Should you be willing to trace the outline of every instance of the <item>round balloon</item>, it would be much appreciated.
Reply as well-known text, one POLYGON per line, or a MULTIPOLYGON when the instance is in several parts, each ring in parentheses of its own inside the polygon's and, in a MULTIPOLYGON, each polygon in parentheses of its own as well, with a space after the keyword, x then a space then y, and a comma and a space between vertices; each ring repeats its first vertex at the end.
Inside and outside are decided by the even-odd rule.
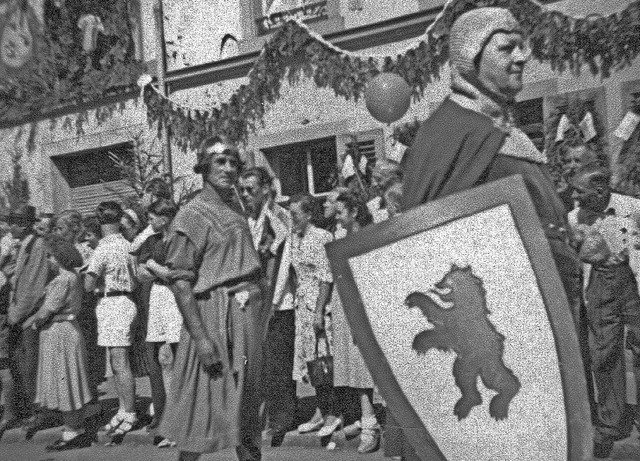
POLYGON ((402 77, 394 73, 385 72, 379 74, 370 80, 365 91, 365 99, 366 107, 374 118, 380 121, 388 124, 398 120, 406 113, 410 105, 411 97, 411 88, 402 77))

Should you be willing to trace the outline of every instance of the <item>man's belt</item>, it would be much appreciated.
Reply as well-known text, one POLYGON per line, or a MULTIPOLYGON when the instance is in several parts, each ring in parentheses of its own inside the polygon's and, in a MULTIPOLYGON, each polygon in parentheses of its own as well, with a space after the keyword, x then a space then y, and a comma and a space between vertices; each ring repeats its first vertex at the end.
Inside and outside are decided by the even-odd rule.
POLYGON ((210 289, 203 292, 194 294, 194 298, 197 300, 206 300, 210 299, 214 291, 220 288, 225 288, 231 294, 252 288, 258 284, 259 280, 255 274, 250 274, 252 275, 231 280, 222 284, 214 286, 210 289))

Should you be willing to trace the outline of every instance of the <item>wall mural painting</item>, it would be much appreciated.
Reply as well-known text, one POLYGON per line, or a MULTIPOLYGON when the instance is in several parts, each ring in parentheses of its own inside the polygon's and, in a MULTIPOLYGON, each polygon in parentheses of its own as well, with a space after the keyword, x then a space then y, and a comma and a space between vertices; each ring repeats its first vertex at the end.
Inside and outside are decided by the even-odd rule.
POLYGON ((0 123, 18 123, 31 114, 46 114, 62 106, 88 101, 106 96, 115 89, 133 85, 144 69, 141 62, 139 9, 138 0, 112 0, 108 2, 100 0, 0 0, 0 123))

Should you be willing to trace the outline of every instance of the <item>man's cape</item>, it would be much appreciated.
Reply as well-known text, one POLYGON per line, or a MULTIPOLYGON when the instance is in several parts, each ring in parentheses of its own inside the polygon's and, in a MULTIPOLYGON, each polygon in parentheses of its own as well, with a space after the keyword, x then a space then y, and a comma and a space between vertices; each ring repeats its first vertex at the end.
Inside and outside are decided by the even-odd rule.
POLYGON ((407 210, 428 201, 471 188, 482 183, 488 169, 503 143, 506 134, 494 126, 490 118, 463 107, 447 98, 437 110, 422 124, 413 143, 402 162, 404 174, 404 185, 402 209, 407 210))

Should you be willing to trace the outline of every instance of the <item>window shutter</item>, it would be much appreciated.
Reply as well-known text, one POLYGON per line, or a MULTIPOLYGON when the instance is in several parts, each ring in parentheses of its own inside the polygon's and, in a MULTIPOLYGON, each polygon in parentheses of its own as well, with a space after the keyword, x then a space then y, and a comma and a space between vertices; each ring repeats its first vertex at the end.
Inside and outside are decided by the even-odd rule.
POLYGON ((100 202, 113 200, 121 204, 127 198, 135 195, 135 191, 124 181, 109 182, 77 187, 71 189, 71 208, 78 211, 84 215, 93 214, 100 202))

